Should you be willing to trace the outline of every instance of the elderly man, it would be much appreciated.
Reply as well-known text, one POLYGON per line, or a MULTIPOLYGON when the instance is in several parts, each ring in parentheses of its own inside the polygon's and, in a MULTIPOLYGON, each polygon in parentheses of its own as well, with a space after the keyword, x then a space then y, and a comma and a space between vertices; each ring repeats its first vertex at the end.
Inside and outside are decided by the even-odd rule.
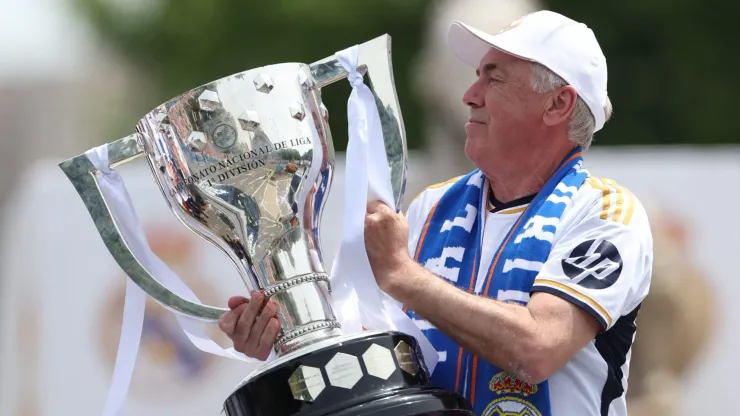
MULTIPOLYGON (((626 415, 625 394, 637 312, 649 289, 652 265, 652 239, 646 213, 634 194, 611 180, 592 176, 582 167, 582 153, 610 116, 606 62, 593 32, 585 25, 547 10, 521 17, 495 36, 456 21, 449 29, 449 45, 456 56, 476 70, 477 78, 462 98, 471 111, 466 130, 465 154, 478 168, 467 175, 428 188, 411 203, 406 218, 381 203, 369 203, 365 233, 367 253, 379 287, 403 305, 441 355, 432 377, 432 383, 459 392, 470 400, 477 415, 626 415)), ((253 303, 237 297, 229 302, 234 311, 222 317, 222 326, 231 335, 237 349, 251 356, 266 356, 277 329, 271 320, 276 308, 270 302, 256 319, 261 300, 257 293, 253 303)))

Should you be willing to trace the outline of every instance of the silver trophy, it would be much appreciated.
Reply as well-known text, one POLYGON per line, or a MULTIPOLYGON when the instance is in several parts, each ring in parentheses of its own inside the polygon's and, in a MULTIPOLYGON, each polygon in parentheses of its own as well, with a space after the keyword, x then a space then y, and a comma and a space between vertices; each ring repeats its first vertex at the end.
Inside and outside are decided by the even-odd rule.
MULTIPOLYGON (((273 347, 278 357, 251 375, 228 398, 223 406, 228 415, 342 415, 381 414, 385 415, 448 414, 468 414, 469 405, 458 395, 428 386, 429 378, 416 339, 398 332, 370 332, 343 336, 332 305, 329 282, 320 243, 320 218, 332 181, 335 155, 328 121, 328 111, 322 103, 321 88, 348 76, 335 55, 309 65, 300 63, 277 64, 241 72, 204 85, 180 95, 153 109, 137 125, 137 133, 106 145, 111 168, 144 156, 164 197, 178 219, 197 234, 222 250, 233 262, 248 289, 259 290, 278 302, 281 331, 273 347)), ((149 274, 130 250, 98 187, 97 171, 84 153, 59 164, 80 195, 109 251, 128 276, 151 297, 169 309, 209 322, 216 322, 227 309, 195 303, 178 296, 149 274)), ((390 52, 390 37, 385 35, 358 46, 358 70, 369 77, 381 119, 396 208, 401 208, 405 187, 407 156, 404 127, 394 84, 390 52)))

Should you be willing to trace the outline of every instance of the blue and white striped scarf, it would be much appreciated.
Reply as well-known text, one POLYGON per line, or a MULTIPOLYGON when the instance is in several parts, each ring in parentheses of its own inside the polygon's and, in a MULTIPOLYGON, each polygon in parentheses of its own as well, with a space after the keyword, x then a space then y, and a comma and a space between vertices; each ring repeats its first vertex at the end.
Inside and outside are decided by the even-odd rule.
MULTIPOLYGON (((471 293, 479 267, 489 267, 482 295, 494 298, 502 291, 516 291, 528 294, 538 273, 551 252, 553 239, 564 211, 571 205, 572 198, 589 175, 582 168, 581 148, 576 148, 567 157, 509 231, 490 264, 480 265, 483 221, 487 208, 487 182, 480 171, 476 170, 461 178, 448 189, 429 214, 415 254, 415 260, 431 270, 440 263, 446 271, 455 270, 457 276, 441 276, 453 281, 457 287, 471 293)), ((433 384, 462 394, 472 401, 476 415, 525 414, 547 416, 551 415, 548 381, 532 386, 517 380, 516 376, 478 358, 435 328, 425 329, 424 333, 438 351, 447 351, 447 360, 439 362, 432 376, 433 384)), ((411 318, 424 319, 407 310, 411 318)))

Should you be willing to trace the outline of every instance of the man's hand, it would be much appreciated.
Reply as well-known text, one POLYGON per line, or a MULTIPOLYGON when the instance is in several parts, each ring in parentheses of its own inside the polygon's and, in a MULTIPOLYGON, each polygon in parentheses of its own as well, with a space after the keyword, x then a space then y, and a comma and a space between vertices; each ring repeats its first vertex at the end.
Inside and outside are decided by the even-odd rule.
POLYGON ((252 358, 264 361, 269 355, 280 329, 280 323, 277 317, 278 306, 274 301, 266 300, 262 292, 252 291, 250 299, 240 296, 236 296, 229 299, 228 306, 231 310, 221 316, 218 322, 219 328, 233 341, 234 349, 252 358))
POLYGON ((408 254, 408 225, 402 213, 397 214, 385 204, 379 201, 370 201, 367 206, 364 234, 367 254, 373 273, 380 288, 390 295, 397 283, 394 279, 401 274, 397 272, 411 260, 408 254))

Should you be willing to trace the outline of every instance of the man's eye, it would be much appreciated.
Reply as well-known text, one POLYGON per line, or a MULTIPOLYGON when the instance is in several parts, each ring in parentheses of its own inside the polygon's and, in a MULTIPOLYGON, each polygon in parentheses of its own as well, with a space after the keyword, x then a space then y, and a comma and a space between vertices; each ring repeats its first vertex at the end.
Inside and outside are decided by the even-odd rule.
POLYGON ((487 82, 489 84, 495 83, 500 81, 494 78, 489 78, 487 82))

